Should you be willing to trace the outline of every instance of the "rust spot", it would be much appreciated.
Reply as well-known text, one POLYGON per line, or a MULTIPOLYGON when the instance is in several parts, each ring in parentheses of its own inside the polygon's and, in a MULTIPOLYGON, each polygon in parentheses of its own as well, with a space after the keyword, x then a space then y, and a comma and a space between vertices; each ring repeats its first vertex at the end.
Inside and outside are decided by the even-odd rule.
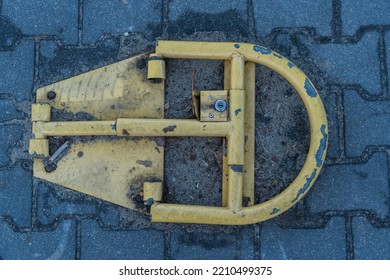
POLYGON ((122 132, 123 135, 129 135, 128 131, 125 129, 123 129, 122 132))
POLYGON ((152 167, 152 163, 153 165, 152 161, 144 160, 146 161, 141 160, 137 160, 136 163, 142 165, 146 167, 152 167))
POLYGON ((177 126, 175 125, 172 125, 168 126, 163 129, 164 133, 171 132, 175 130, 177 126))

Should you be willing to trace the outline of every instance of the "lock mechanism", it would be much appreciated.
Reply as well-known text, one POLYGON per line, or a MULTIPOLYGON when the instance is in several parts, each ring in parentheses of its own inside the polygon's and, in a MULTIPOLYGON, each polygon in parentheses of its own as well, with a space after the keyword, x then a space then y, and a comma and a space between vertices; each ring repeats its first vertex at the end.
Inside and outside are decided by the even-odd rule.
POLYGON ((34 176, 41 179, 138 211, 149 209, 152 222, 193 223, 235 225, 257 223, 277 216, 296 204, 309 190, 321 171, 327 150, 328 127, 323 104, 317 91, 305 74, 286 58, 264 47, 243 43, 193 42, 159 40, 155 52, 149 55, 144 54, 85 73, 38 89, 36 103, 32 105, 32 135, 29 150, 34 159, 34 176), (255 84, 255 63, 266 66, 283 76, 298 92, 308 112, 311 130, 309 151, 304 166, 294 181, 284 191, 268 201, 254 205, 255 84), (165 203, 163 194, 164 138, 181 136, 221 137, 226 139, 226 153, 223 157, 222 207, 218 207, 165 203), (164 100, 165 60, 172 58, 197 59, 212 59, 225 60, 224 89, 209 91, 193 91, 192 96, 195 119, 164 119, 164 100), (70 120, 51 120, 57 111, 71 113, 82 117, 70 120), (50 138, 60 136, 65 139, 74 137, 72 142, 49 144, 50 138), (249 197, 249 203, 243 204, 243 196, 249 197))

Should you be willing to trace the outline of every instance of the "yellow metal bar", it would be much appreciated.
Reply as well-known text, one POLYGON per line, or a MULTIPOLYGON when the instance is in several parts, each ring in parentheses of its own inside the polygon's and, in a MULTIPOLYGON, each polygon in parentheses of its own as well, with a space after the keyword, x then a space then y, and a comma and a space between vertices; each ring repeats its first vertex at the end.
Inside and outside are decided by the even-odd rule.
POLYGON ((36 122, 34 129, 41 134, 45 136, 93 136, 116 135, 116 121, 73 121, 71 122, 36 122))
POLYGON ((245 142, 245 129, 244 125, 245 117, 245 92, 242 90, 229 90, 229 100, 230 120, 233 126, 233 129, 231 133, 228 137, 227 156, 229 165, 244 165, 244 156, 245 152, 244 148, 245 142))
POLYGON ((229 167, 228 174, 228 185, 227 202, 227 206, 230 210, 237 211, 242 208, 242 200, 243 178, 242 173, 243 171, 242 166, 234 165, 229 167))
POLYGON ((245 67, 245 65, 244 56, 238 53, 234 53, 231 58, 231 62, 230 69, 231 70, 230 75, 230 89, 233 90, 243 90, 244 88, 245 67))
POLYGON ((245 66, 245 133, 245 155, 243 175, 243 196, 249 199, 247 206, 254 205, 254 169, 255 147, 255 68, 255 63, 251 62, 247 62, 245 66))
POLYGON ((158 40, 158 44, 156 48, 156 53, 161 56, 168 58, 176 58, 199 59, 213 59, 226 60, 230 59, 232 53, 229 48, 221 48, 221 44, 223 47, 223 43, 198 42, 186 41, 170 41, 158 40))
POLYGON ((215 123, 217 122, 200 122, 196 120, 166 119, 117 119, 117 131, 119 136, 201 136, 226 137, 230 132, 232 127, 231 123, 227 122, 215 123))

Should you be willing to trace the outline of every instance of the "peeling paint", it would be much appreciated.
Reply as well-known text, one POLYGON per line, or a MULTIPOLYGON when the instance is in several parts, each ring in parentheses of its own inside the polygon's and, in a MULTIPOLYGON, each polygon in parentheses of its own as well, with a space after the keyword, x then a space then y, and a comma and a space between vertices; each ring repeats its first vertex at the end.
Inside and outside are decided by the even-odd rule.
POLYGON ((315 156, 316 158, 316 166, 319 167, 323 164, 323 159, 322 159, 326 149, 327 142, 327 138, 328 136, 326 132, 325 131, 326 126, 323 124, 320 129, 321 133, 323 136, 324 137, 320 140, 320 144, 315 156))
POLYGON ((146 167, 152 167, 153 164, 152 161, 148 160, 137 160, 136 163, 142 165, 146 167))
POLYGON ((280 209, 278 208, 274 208, 270 214, 270 215, 274 215, 280 211, 280 209))
POLYGON ((317 96, 317 92, 314 87, 308 79, 306 77, 304 87, 307 93, 310 97, 315 97, 317 96))
POLYGON ((125 129, 123 129, 122 132, 123 135, 130 135, 129 132, 125 129))
POLYGON ((234 43, 234 47, 238 49, 239 47, 240 49, 240 45, 236 43, 235 45, 234 43))
POLYGON ((267 55, 272 53, 272 51, 271 50, 261 46, 255 45, 253 48, 253 50, 262 54, 263 54, 267 55))
POLYGON ((230 168, 235 172, 237 172, 242 173, 243 171, 243 165, 231 165, 230 168))
POLYGON ((116 131, 116 123, 115 123, 111 125, 112 130, 116 131))
POLYGON ((317 168, 315 168, 311 175, 306 180, 306 182, 298 192, 296 196, 291 202, 291 203, 295 203, 299 198, 301 195, 305 194, 305 193, 310 186, 315 177, 317 172, 317 168))
POLYGON ((282 60, 283 56, 277 53, 273 52, 273 55, 278 58, 281 58, 282 60))
POLYGON ((236 117, 241 111, 241 108, 240 108, 236 110, 235 109, 235 113, 236 117))
POLYGON ((163 129, 164 133, 171 132, 175 130, 177 126, 175 125, 171 125, 169 126, 168 126, 164 128, 163 129))
POLYGON ((291 62, 289 60, 287 64, 289 68, 292 68, 296 66, 291 62))

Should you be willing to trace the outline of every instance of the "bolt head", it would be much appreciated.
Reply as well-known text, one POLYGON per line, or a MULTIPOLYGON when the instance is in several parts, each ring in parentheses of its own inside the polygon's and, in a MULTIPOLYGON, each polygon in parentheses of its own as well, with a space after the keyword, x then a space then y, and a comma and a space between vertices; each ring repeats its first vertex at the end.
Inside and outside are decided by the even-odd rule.
POLYGON ((212 113, 210 113, 209 116, 209 118, 214 118, 214 114, 212 113))
POLYGON ((47 94, 47 98, 50 100, 52 100, 56 98, 56 92, 52 91, 49 91, 47 94))

